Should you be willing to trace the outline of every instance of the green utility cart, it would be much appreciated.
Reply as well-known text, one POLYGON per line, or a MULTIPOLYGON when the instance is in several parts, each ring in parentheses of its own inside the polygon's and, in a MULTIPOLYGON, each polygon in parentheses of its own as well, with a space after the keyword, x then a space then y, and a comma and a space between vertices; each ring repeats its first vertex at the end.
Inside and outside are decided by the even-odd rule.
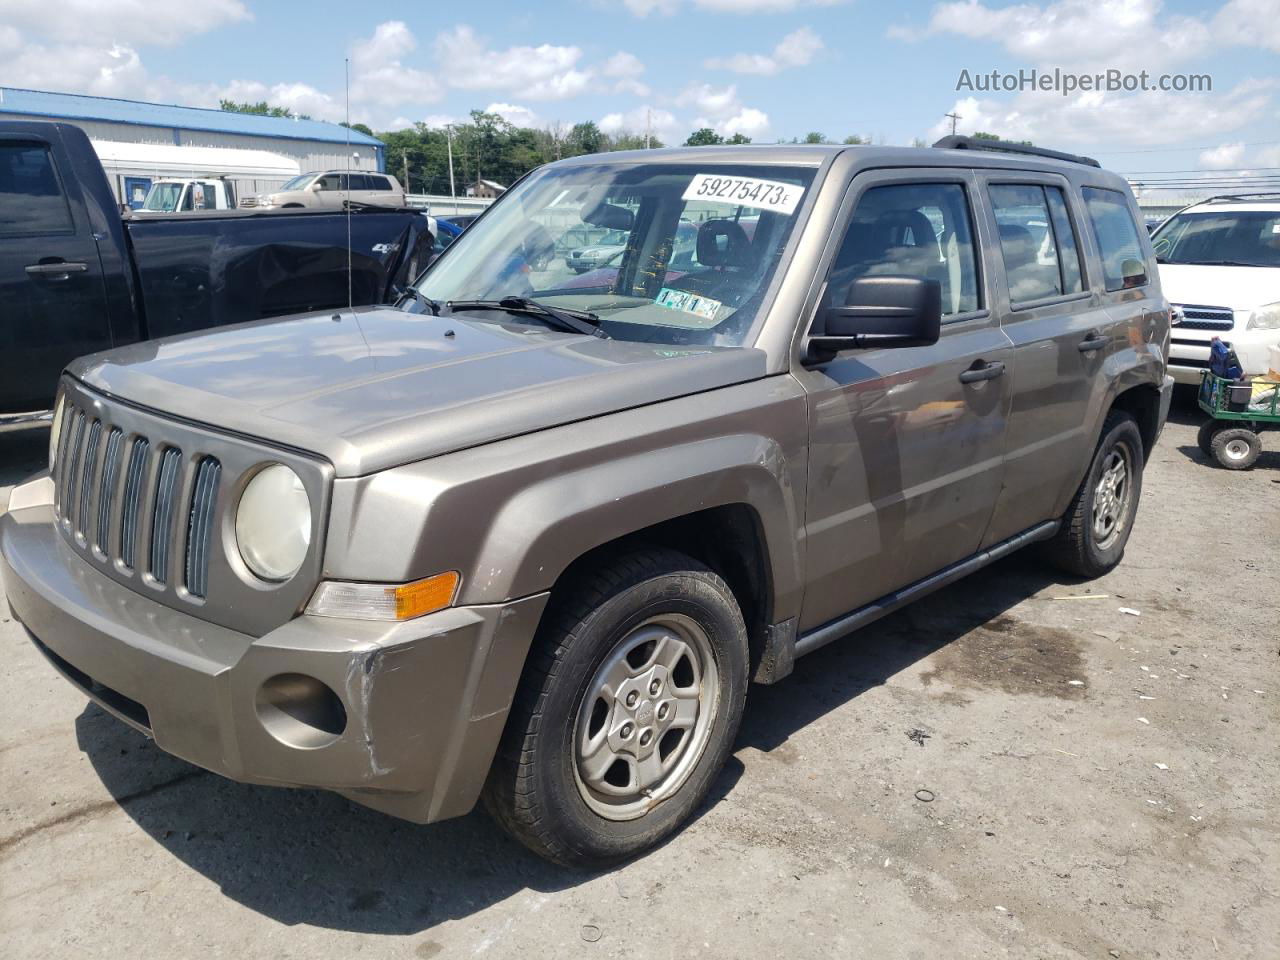
POLYGON ((1203 372, 1198 398, 1199 405, 1211 418, 1200 427, 1197 443, 1202 450, 1227 469, 1244 470, 1252 468, 1262 451, 1261 432, 1280 426, 1280 384, 1249 382, 1242 383, 1219 377, 1207 370, 1203 372))

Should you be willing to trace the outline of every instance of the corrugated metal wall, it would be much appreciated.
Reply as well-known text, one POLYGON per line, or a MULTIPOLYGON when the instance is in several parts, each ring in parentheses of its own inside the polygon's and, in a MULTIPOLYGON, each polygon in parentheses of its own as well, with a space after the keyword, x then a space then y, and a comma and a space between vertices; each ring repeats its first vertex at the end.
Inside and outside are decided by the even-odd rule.
MULTIPOLYGON (((348 153, 344 143, 255 136, 85 120, 67 120, 85 131, 91 139, 146 143, 267 150, 296 160, 303 172, 330 169, 346 169, 348 153)), ((373 145, 351 146, 352 169, 375 170, 379 165, 378 151, 373 145)), ((236 180, 235 185, 239 196, 273 189, 281 185, 282 181, 236 180)), ((0 111, 0 120, 26 120, 49 121, 49 117, 28 116, 0 111)), ((123 196, 123 183, 120 175, 110 178, 118 200, 123 196)))

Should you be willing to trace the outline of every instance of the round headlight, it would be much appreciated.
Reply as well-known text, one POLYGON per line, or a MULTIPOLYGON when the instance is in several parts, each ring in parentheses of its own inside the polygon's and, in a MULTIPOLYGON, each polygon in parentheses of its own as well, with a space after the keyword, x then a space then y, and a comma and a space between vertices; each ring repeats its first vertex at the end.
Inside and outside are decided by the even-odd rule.
POLYGON ((54 470, 61 431, 65 398, 60 392, 53 412, 50 430, 48 463, 50 471, 54 470))
POLYGON ((235 530, 239 552, 245 563, 256 576, 269 581, 285 581, 296 573, 306 557, 311 540, 311 507, 307 493, 300 478, 289 468, 280 464, 272 464, 259 471, 250 481, 241 496, 236 517, 235 530))

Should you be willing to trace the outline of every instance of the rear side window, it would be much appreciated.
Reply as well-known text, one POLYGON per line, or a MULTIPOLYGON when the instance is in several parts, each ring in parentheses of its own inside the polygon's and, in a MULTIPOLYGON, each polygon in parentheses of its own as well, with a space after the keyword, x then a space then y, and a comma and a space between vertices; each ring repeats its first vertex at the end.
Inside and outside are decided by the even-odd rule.
POLYGON ((1061 189, 1050 186, 1023 184, 1019 185, 991 185, 989 191, 997 223, 1002 255, 1009 284, 1011 302, 1018 303, 1078 293, 1083 287, 1075 239, 1061 189))
POLYGON ((844 304, 850 283, 866 275, 911 276, 937 280, 941 285, 943 316, 967 313, 979 309, 978 278, 968 202, 963 185, 947 183, 893 184, 870 188, 861 196, 833 267, 828 284, 829 304, 844 304))
POLYGON ((1145 266, 1145 258, 1139 238, 1138 229, 1132 217, 1126 197, 1121 192, 1102 188, 1084 187, 1083 193, 1089 218, 1099 245, 1106 291, 1117 291, 1125 288, 1123 265, 1125 260, 1136 260, 1145 266))
POLYGON ((74 232, 73 224, 67 200, 61 189, 48 147, 42 144, 24 143, 0 143, 0 236, 37 236, 74 232))

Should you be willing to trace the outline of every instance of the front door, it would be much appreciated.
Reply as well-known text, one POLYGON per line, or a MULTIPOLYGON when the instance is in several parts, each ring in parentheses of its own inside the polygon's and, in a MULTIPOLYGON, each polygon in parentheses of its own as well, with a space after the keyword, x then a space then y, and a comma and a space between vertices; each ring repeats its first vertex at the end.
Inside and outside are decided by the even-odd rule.
POLYGON ((61 369, 75 357, 110 347, 112 342, 97 246, 82 205, 69 199, 64 178, 59 174, 50 144, 37 137, 7 136, 0 139, 0 304, 0 414, 49 409, 61 369))
POLYGON ((984 537, 999 491, 1011 382, 1005 371, 1013 352, 992 311, 979 239, 986 227, 974 214, 972 174, 939 170, 924 177, 919 173, 874 173, 857 176, 845 205, 845 233, 828 271, 820 306, 841 304, 851 280, 868 275, 920 276, 938 281, 942 289, 944 324, 939 342, 928 347, 848 350, 828 362, 799 369, 797 375, 809 395, 810 457, 805 528, 807 579, 800 630, 812 629, 977 552, 984 537))
POLYGON ((124 192, 124 200, 130 208, 137 210, 142 208, 152 183, 151 178, 131 176, 125 176, 123 180, 124 192))

